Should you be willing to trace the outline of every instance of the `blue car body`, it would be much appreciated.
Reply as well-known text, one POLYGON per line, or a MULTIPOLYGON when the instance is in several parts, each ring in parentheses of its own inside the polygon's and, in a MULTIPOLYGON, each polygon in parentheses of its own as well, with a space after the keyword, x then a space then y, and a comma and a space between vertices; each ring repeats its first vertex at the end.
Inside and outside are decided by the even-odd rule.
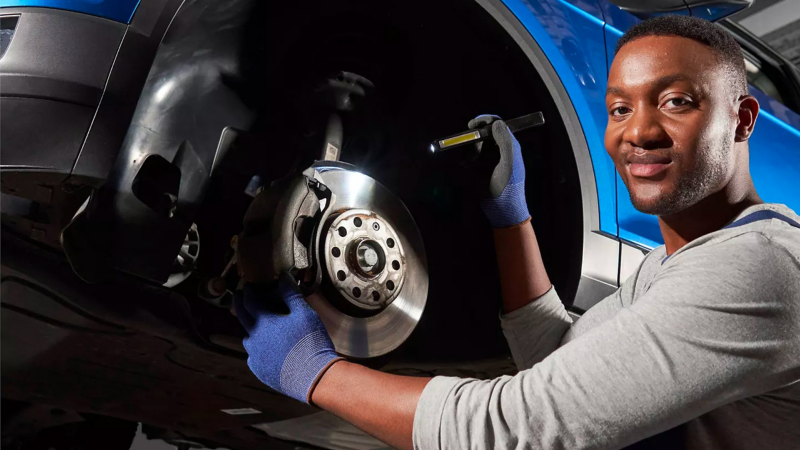
MULTIPOLYGON (((663 243, 656 217, 638 212, 631 204, 627 191, 604 147, 603 136, 607 121, 607 114, 604 101, 608 70, 612 61, 614 46, 624 31, 641 20, 606 0, 502 0, 524 26, 540 47, 559 76, 579 118, 592 159, 599 209, 599 232, 646 249, 651 249, 663 243)), ((785 204, 795 210, 800 210, 800 191, 796 181, 800 178, 800 116, 751 85, 751 92, 760 100, 761 114, 750 143, 751 171, 757 190, 765 201, 785 204)), ((130 23, 138 5, 138 0, 6 0, 2 6, 46 7, 62 9, 98 16, 125 23, 130 23)))
POLYGON ((129 24, 139 3, 139 0, 4 0, 2 7, 38 7, 59 9, 87 14, 105 18, 115 21, 129 24))

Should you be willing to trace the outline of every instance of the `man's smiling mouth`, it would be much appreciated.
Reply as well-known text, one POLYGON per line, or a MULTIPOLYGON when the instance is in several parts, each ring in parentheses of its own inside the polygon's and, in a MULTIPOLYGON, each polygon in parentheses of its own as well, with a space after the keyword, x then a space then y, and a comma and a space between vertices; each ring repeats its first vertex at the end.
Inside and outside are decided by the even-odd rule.
POLYGON ((659 174, 668 168, 672 162, 671 158, 653 153, 635 154, 627 155, 626 161, 629 172, 632 176, 642 178, 648 178, 659 174))

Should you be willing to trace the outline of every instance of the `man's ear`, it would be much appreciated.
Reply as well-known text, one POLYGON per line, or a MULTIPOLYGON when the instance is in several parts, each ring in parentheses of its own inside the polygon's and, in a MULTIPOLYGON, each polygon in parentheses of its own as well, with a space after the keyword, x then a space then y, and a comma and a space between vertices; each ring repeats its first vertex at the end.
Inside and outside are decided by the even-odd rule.
POLYGON ((738 123, 736 128, 735 139, 736 142, 744 142, 748 140, 753 131, 760 108, 757 99, 751 95, 743 95, 738 100, 738 123))

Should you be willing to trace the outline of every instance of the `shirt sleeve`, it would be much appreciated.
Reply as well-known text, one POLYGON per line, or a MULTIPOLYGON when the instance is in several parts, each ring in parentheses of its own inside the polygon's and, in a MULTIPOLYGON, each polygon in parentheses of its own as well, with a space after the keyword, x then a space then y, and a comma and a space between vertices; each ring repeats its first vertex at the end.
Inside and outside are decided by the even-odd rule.
POLYGON ((515 363, 519 370, 529 369, 555 351, 562 343, 582 334, 614 316, 625 304, 624 297, 629 301, 632 296, 635 277, 634 273, 622 287, 591 308, 573 323, 561 301, 554 287, 542 296, 530 303, 510 313, 500 315, 501 327, 508 343, 515 363))
POLYGON ((542 360, 551 353, 559 346, 564 335, 570 327, 572 321, 553 286, 545 294, 526 305, 510 313, 501 315, 501 327, 508 343, 515 363, 520 371, 531 367, 542 360))
POLYGON ((670 259, 647 292, 632 305, 553 352, 549 357, 520 374, 485 381, 451 378, 434 378, 425 389, 416 410, 413 440, 416 449, 520 448, 539 449, 620 448, 691 420, 724 404, 776 389, 800 380, 800 263, 762 235, 750 236, 746 246, 699 247, 670 259))

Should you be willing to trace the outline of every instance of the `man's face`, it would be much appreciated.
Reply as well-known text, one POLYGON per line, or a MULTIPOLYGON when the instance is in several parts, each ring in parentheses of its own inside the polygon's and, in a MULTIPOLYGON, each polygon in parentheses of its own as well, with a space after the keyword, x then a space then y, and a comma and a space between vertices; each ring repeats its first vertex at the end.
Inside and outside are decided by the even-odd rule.
POLYGON ((738 100, 727 68, 718 62, 712 49, 696 41, 680 37, 648 36, 625 44, 616 56, 610 69, 606 102, 609 118, 605 136, 605 145, 629 191, 635 209, 649 214, 668 215, 684 210, 707 196, 720 190, 730 181, 735 167, 734 140, 737 124, 738 100))

